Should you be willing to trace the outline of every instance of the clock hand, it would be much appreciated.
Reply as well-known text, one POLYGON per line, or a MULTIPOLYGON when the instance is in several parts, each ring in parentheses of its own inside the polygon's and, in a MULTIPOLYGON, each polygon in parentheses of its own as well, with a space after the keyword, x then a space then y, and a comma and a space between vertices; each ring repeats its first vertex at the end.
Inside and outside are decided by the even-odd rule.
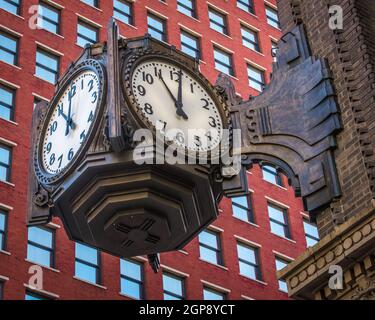
POLYGON ((69 100, 69 105, 67 119, 67 123, 65 135, 66 137, 69 133, 70 123, 72 121, 71 118, 71 112, 72 102, 72 98, 71 94, 72 86, 68 94, 69 100))
POLYGON ((61 115, 70 127, 73 131, 74 130, 76 126, 72 119, 72 118, 69 120, 67 115, 64 113, 62 109, 59 109, 59 115, 61 115))
POLYGON ((177 109, 176 111, 177 115, 182 116, 186 121, 188 118, 188 117, 185 112, 184 112, 182 108, 183 108, 182 97, 182 70, 180 70, 179 73, 179 79, 178 96, 177 100, 175 103, 177 109))

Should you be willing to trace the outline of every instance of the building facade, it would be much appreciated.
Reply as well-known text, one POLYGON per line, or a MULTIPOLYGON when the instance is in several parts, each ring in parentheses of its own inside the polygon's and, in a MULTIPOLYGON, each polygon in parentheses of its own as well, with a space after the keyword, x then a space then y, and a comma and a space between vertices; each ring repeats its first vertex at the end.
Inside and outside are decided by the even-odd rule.
POLYGON ((276 272, 318 240, 315 226, 309 223, 303 211, 302 200, 294 198, 294 192, 288 185, 287 179, 270 166, 255 166, 248 171, 249 196, 223 200, 220 206, 220 218, 181 251, 161 255, 161 271, 154 275, 144 256, 125 261, 69 240, 60 221, 56 218, 48 226, 27 228, 26 222, 29 149, 29 135, 33 105, 42 100, 48 101, 53 95, 55 84, 59 77, 79 55, 86 44, 105 41, 107 23, 113 15, 119 26, 121 36, 126 38, 148 34, 172 45, 199 60, 201 71, 213 84, 220 71, 230 75, 238 94, 244 98, 259 94, 270 80, 273 59, 271 53, 281 34, 278 21, 276 1, 250 0, 220 0, 204 1, 178 0, 113 0, 54 0, 0 0, 0 298, 7 299, 202 299, 288 299, 286 283, 277 279, 276 272), (30 284, 30 278, 37 268, 43 270, 43 288, 36 288, 30 284))

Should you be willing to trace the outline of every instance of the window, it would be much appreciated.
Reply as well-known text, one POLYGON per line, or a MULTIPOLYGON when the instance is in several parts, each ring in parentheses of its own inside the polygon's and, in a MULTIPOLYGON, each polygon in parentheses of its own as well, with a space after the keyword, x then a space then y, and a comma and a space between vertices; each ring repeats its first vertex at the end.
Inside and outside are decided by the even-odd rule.
POLYGON ((6 249, 6 238, 7 218, 7 214, 5 211, 1 210, 0 211, 0 251, 6 249))
POLYGON ((307 246, 310 247, 315 245, 319 240, 319 236, 317 226, 313 223, 309 222, 308 220, 304 219, 303 222, 306 238, 307 246))
POLYGON ((60 17, 60 10, 57 9, 52 6, 42 2, 39 4, 38 11, 38 26, 51 32, 57 34, 61 31, 59 31, 60 17))
MULTIPOLYGON (((282 259, 278 257, 275 258, 276 266, 276 270, 279 271, 286 267, 289 262, 282 259)), ((280 279, 279 281, 278 279, 279 289, 284 292, 288 292, 287 285, 285 280, 280 279)))
POLYGON ((99 284, 100 282, 100 255, 98 250, 82 244, 76 243, 75 246, 75 276, 80 279, 85 280, 89 282, 99 284))
POLYGON ((114 0, 114 17, 119 20, 125 23, 129 24, 133 24, 132 13, 132 3, 122 0, 114 0))
POLYGON ((232 198, 232 204, 233 216, 244 221, 250 222, 254 222, 253 208, 252 205, 251 194, 248 195, 239 197, 232 198))
POLYGON ((148 33, 153 37, 156 39, 167 42, 166 25, 166 21, 154 15, 149 13, 148 16, 148 33))
POLYGON ((264 88, 265 83, 264 78, 264 72, 259 70, 256 68, 252 66, 248 65, 247 68, 249 83, 250 87, 251 87, 258 91, 262 92, 264 88))
POLYGON ((218 233, 208 230, 204 230, 199 235, 199 240, 200 256, 203 260, 219 265, 223 265, 223 262, 220 241, 220 236, 218 233))
POLYGON ((211 8, 209 8, 209 14, 210 28, 211 28, 221 33, 228 35, 227 24, 226 20, 226 16, 218 11, 211 8))
POLYGON ((94 7, 97 7, 98 9, 99 5, 98 0, 80 0, 83 2, 94 7))
POLYGON ((268 210, 270 221, 271 228, 271 232, 282 237, 288 238, 290 239, 291 237, 289 228, 288 223, 287 214, 287 210, 282 208, 277 207, 274 205, 268 204, 268 210))
POLYGON ((266 12, 267 20, 268 24, 276 28, 279 28, 280 30, 280 25, 278 16, 278 12, 274 9, 268 6, 266 6, 266 12))
POLYGON ((253 0, 237 0, 237 7, 250 13, 255 13, 254 9, 253 0))
POLYGON ((195 6, 195 0, 177 0, 177 9, 182 13, 191 17, 196 17, 195 6))
POLYGON ((204 287, 203 290, 203 299, 206 300, 225 300, 226 298, 226 294, 223 293, 216 290, 214 290, 210 288, 206 287, 204 287))
POLYGON ((25 300, 48 300, 47 298, 41 295, 28 291, 26 291, 25 298, 25 300))
POLYGON ((29 227, 28 230, 27 260, 49 267, 54 267, 54 231, 49 229, 38 227, 29 227))
POLYGON ((258 248, 251 247, 241 243, 237 243, 237 248, 239 263, 240 274, 255 280, 261 280, 261 272, 259 264, 259 256, 258 248))
POLYGON ((181 50, 185 53, 191 56, 196 59, 200 59, 200 39, 182 30, 181 31, 181 50))
POLYGON ((19 15, 20 13, 20 0, 0 0, 0 8, 12 13, 15 14, 19 15))
POLYGON ((274 62, 278 61, 277 60, 278 47, 278 43, 274 41, 271 40, 271 48, 272 46, 271 52, 274 59, 274 62))
POLYGON ((77 26, 77 44, 82 47, 85 47, 86 44, 93 44, 98 42, 98 29, 83 21, 79 20, 77 26))
POLYGON ((0 144, 0 180, 9 182, 10 181, 11 173, 11 148, 8 147, 0 144))
POLYGON ((0 118, 2 118, 8 120, 13 120, 14 118, 15 98, 15 90, 0 84, 0 118))
POLYGON ((184 279, 180 277, 167 273, 163 273, 163 286, 164 300, 183 300, 185 297, 184 279))
POLYGON ((214 52, 215 68, 224 73, 234 76, 234 73, 232 61, 232 55, 226 52, 215 47, 214 48, 214 52))
POLYGON ((133 298, 139 300, 143 298, 143 264, 135 261, 129 260, 120 259, 120 268, 121 278, 120 282, 121 288, 121 293, 133 298))
POLYGON ((36 76, 37 76, 42 79, 53 84, 55 84, 56 83, 59 76, 59 57, 56 56, 42 49, 38 48, 37 47, 36 58, 36 76))
POLYGON ((282 178, 281 175, 275 167, 267 165, 263 165, 262 168, 263 179, 271 183, 281 186, 283 186, 282 182, 282 178))
POLYGON ((1 31, 0 32, 0 60, 13 65, 17 65, 18 40, 17 38, 5 32, 1 31))
POLYGON ((258 34, 257 32, 243 26, 241 26, 242 42, 244 46, 253 50, 260 52, 260 50, 258 34))

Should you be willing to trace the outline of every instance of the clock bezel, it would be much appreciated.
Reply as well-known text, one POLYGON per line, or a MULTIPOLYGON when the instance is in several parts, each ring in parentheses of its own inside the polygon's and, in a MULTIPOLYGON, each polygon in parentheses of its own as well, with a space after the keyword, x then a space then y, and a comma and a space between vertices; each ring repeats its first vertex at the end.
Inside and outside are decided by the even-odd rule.
MULTIPOLYGON (((223 127, 222 129, 232 129, 231 120, 226 102, 217 90, 198 70, 183 62, 178 56, 179 53, 171 54, 150 50, 140 50, 128 56, 123 65, 122 72, 122 85, 124 96, 130 106, 130 110, 137 121, 142 127, 152 130, 154 137, 156 136, 156 128, 154 125, 142 111, 133 92, 133 86, 132 84, 133 74, 138 65, 149 60, 163 60, 182 69, 198 82, 207 92, 213 101, 218 111, 221 118, 223 127)), ((219 145, 214 148, 203 152, 207 155, 208 161, 219 158, 221 154, 220 151, 222 141, 220 141, 219 145)), ((190 157, 192 153, 199 157, 199 154, 204 153, 201 151, 194 151, 190 149, 185 145, 184 149, 186 157, 190 157)), ((178 145, 172 142, 170 143, 165 143, 166 146, 171 145, 178 145)), ((230 140, 232 137, 232 130, 230 130, 230 140)))
POLYGON ((106 100, 107 82, 105 69, 102 63, 93 59, 88 59, 71 68, 64 77, 58 90, 52 99, 43 120, 43 123, 39 132, 34 155, 34 167, 36 176, 41 184, 48 185, 55 184, 68 175, 74 170, 79 162, 87 151, 92 142, 101 121, 106 100), (60 99, 72 81, 82 73, 86 71, 92 71, 98 76, 100 87, 98 97, 98 102, 94 119, 89 131, 86 139, 78 152, 74 156, 68 165, 61 171, 55 174, 50 173, 45 170, 42 157, 44 138, 51 118, 60 99))

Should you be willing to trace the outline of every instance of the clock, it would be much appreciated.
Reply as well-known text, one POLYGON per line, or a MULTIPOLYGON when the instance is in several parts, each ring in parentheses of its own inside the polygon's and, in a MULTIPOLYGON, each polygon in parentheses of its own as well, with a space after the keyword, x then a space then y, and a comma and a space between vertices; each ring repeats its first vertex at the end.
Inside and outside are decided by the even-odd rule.
POLYGON ((97 125, 102 110, 103 100, 104 73, 100 63, 93 60, 87 60, 73 70, 72 74, 63 83, 49 107, 39 139, 38 149, 38 162, 37 171, 44 182, 55 182, 71 169, 83 153, 87 148, 97 125))
POLYGON ((174 59, 163 56, 151 56, 143 57, 135 61, 129 73, 125 87, 129 89, 128 96, 132 97, 131 104, 137 116, 147 127, 151 127, 165 138, 168 145, 172 143, 189 152, 212 154, 218 150, 223 137, 223 132, 227 127, 228 117, 225 116, 225 108, 224 104, 215 92, 214 88, 197 72, 174 59))

